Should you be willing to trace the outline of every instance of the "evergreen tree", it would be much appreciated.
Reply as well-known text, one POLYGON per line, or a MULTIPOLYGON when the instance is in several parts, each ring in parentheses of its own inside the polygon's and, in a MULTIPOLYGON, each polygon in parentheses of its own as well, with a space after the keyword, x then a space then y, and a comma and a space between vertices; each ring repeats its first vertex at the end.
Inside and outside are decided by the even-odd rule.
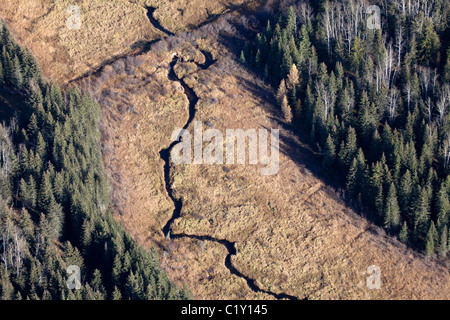
POLYGON ((121 300, 122 296, 120 291, 118 287, 115 287, 112 295, 112 300, 121 300))
POLYGON ((339 159, 343 172, 346 172, 349 168, 353 159, 356 155, 357 149, 357 138, 356 133, 354 128, 350 126, 348 130, 345 142, 344 148, 341 148, 340 152, 339 153, 339 159))
POLYGON ((448 249, 448 230, 447 226, 444 226, 441 233, 440 237, 439 248, 439 254, 443 257, 445 257, 447 255, 448 249))
POLYGON ((404 243, 407 243, 408 241, 408 229, 406 221, 404 222, 399 234, 399 240, 404 243))
POLYGON ((324 169, 329 170, 334 170, 332 169, 335 163, 336 155, 336 150, 334 142, 330 134, 329 134, 327 138, 326 143, 324 149, 322 165, 324 169))
POLYGON ((418 197, 416 200, 414 215, 414 230, 416 237, 420 237, 422 235, 426 234, 429 223, 429 214, 430 216, 429 208, 430 210, 429 201, 429 196, 426 188, 420 188, 418 197))
POLYGON ((400 224, 400 209, 398 205, 396 191, 394 183, 391 183, 386 199, 385 207, 384 212, 385 216, 384 221, 384 227, 389 230, 391 230, 395 232, 398 228, 400 224))
POLYGON ((245 55, 243 50, 241 50, 240 57, 240 59, 241 63, 245 63, 246 61, 245 55))
POLYGON ((430 65, 434 62, 439 51, 440 45, 440 41, 439 37, 434 28, 432 20, 428 20, 425 26, 425 31, 423 35, 422 40, 420 44, 420 58, 423 63, 430 65))
POLYGON ((17 55, 15 55, 12 61, 12 67, 13 69, 11 75, 11 80, 13 84, 14 85, 18 88, 20 89, 22 87, 23 81, 23 77, 22 73, 21 66, 19 59, 17 55))
POLYGON ((426 244, 425 249, 427 256, 430 256, 434 254, 436 246, 436 242, 437 232, 435 226, 433 222, 432 221, 428 232, 426 238, 426 244))
POLYGON ((356 157, 353 160, 351 165, 348 171, 346 181, 346 194, 348 199, 355 199, 357 196, 359 187, 358 184, 357 177, 358 163, 356 157))
POLYGON ((400 208, 402 213, 405 215, 409 213, 411 209, 412 198, 413 192, 413 183, 410 171, 406 169, 406 171, 401 178, 400 181, 399 191, 398 196, 400 208))

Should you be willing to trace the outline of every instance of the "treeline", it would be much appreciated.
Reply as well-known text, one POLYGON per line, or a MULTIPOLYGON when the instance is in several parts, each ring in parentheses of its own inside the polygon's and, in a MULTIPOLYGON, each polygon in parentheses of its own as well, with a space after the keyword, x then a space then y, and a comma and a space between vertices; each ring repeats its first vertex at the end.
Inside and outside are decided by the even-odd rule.
POLYGON ((186 289, 180 290, 168 280, 167 276, 160 266, 156 251, 149 252, 139 247, 136 243, 113 219, 109 210, 110 189, 104 172, 100 146, 100 108, 90 97, 75 90, 62 92, 59 87, 44 80, 38 67, 31 54, 17 45, 4 25, 0 23, 0 85, 3 90, 8 90, 25 99, 26 103, 19 117, 14 117, 8 126, 0 124, 0 299, 185 299, 190 296, 186 289), (70 275, 67 271, 69 265, 78 265, 81 270, 81 290, 70 290, 66 283, 70 275))
POLYGON ((449 249, 450 143, 450 67, 449 28, 450 2, 441 0, 425 1, 421 0, 405 1, 400 0, 378 3, 381 9, 381 29, 370 28, 377 24, 367 6, 371 4, 361 1, 301 1, 278 16, 274 15, 267 21, 265 30, 257 34, 256 40, 246 43, 239 58, 260 73, 263 78, 278 89, 277 99, 286 121, 321 153, 323 170, 340 180, 347 200, 399 239, 431 255, 437 253, 445 257, 449 249))

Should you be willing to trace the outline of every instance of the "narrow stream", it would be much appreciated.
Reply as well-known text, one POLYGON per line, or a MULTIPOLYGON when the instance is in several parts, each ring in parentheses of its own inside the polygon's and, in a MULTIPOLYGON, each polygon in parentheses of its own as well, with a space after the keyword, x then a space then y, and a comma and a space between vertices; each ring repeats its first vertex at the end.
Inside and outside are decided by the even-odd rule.
MULTIPOLYGON (((165 187, 169 197, 173 202, 175 207, 172 215, 162 230, 165 236, 169 234, 171 239, 191 238, 203 241, 209 241, 218 243, 224 246, 228 252, 224 262, 227 269, 229 269, 230 273, 244 279, 251 290, 271 295, 277 299, 299 300, 297 297, 282 293, 279 294, 261 289, 257 285, 254 279, 244 275, 233 266, 231 262, 231 256, 236 254, 235 242, 231 242, 227 240, 216 239, 210 236, 203 236, 180 234, 173 234, 171 227, 172 223, 181 216, 182 204, 181 199, 176 199, 171 185, 170 176, 170 153, 173 147, 181 141, 174 141, 166 148, 160 151, 160 156, 164 163, 164 175, 165 187)), ((129 55, 137 56, 148 52, 153 44, 161 40, 160 38, 152 41, 139 41, 132 45, 132 48, 138 50, 132 54, 125 53, 108 59, 92 70, 76 78, 69 81, 65 84, 66 88, 70 84, 81 80, 86 77, 101 73, 104 67, 124 58, 129 55)), ((199 99, 195 93, 183 80, 178 78, 173 70, 178 58, 174 58, 170 65, 169 80, 176 81, 181 84, 189 101, 189 117, 183 129, 187 129, 195 117, 196 109, 196 105, 199 99)), ((146 7, 148 18, 155 28, 170 36, 175 34, 163 27, 153 16, 155 8, 150 7, 146 7)), ((205 57, 205 64, 197 64, 197 66, 203 70, 207 69, 217 61, 213 59, 211 52, 201 51, 205 57)))
MULTIPOLYGON (((172 223, 181 216, 181 212, 183 204, 181 199, 177 199, 174 195, 174 192, 171 185, 170 174, 170 153, 173 147, 181 141, 174 141, 166 148, 160 151, 160 156, 164 163, 164 175, 165 187, 169 197, 173 202, 175 207, 172 215, 162 230, 164 234, 172 239, 190 238, 202 241, 209 241, 218 243, 222 245, 227 249, 228 253, 225 259, 225 266, 229 269, 230 273, 244 279, 251 290, 258 292, 265 293, 273 296, 277 299, 299 300, 297 297, 282 293, 279 294, 259 288, 254 279, 244 275, 234 267, 231 261, 231 256, 236 254, 236 249, 235 242, 231 242, 223 239, 219 239, 209 236, 204 236, 180 234, 174 234, 171 228, 172 223)), ((187 86, 183 79, 179 79, 174 71, 174 67, 178 60, 175 56, 170 65, 169 79, 172 81, 178 81, 183 87, 189 102, 189 117, 182 129, 187 129, 195 117, 196 109, 196 105, 199 100, 198 96, 195 93, 189 86, 187 86)), ((210 53, 202 51, 206 60, 204 64, 197 66, 204 70, 209 68, 215 61, 210 53)))
POLYGON ((154 13, 156 9, 157 8, 151 7, 147 7, 145 8, 147 11, 147 16, 153 26, 164 33, 169 36, 171 36, 175 35, 175 34, 165 28, 161 25, 159 21, 154 18, 154 13))

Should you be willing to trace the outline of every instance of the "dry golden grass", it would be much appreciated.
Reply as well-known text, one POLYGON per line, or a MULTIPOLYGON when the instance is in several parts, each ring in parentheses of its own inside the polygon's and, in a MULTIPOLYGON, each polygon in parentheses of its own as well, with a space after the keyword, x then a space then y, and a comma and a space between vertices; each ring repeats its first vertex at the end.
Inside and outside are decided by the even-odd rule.
POLYGON ((126 1, 116 0, 88 0, 75 2, 68 0, 55 1, 45 0, 8 0, 0 6, 0 15, 6 22, 19 43, 29 48, 36 57, 47 77, 59 83, 63 83, 94 68, 111 56, 118 55, 131 51, 130 46, 138 40, 152 40, 162 36, 161 32, 154 28, 146 17, 146 11, 143 7, 126 1), (65 25, 71 14, 66 11, 70 6, 75 4, 79 5, 81 12, 81 29, 70 29, 65 25))
POLYGON ((263 2, 259 0, 255 1, 243 0, 209 0, 207 1, 201 0, 134 0, 143 6, 155 7, 154 18, 160 22, 164 27, 174 33, 187 29, 191 29, 207 20, 212 16, 219 15, 229 12, 234 8, 244 4, 256 2, 256 3, 263 2))
MULTIPOLYGON (((256 129, 263 128, 281 128, 280 172, 274 176, 260 176, 259 166, 193 165, 175 166, 173 187, 183 200, 182 218, 175 221, 174 231, 194 235, 205 235, 237 242, 237 255, 232 257, 233 264, 244 274, 257 280, 261 288, 278 293, 286 293, 300 298, 319 299, 450 299, 449 270, 414 253, 397 241, 387 238, 383 232, 346 208, 328 188, 301 164, 309 160, 299 152, 292 152, 300 142, 289 132, 280 127, 279 123, 270 116, 274 114, 273 106, 260 97, 265 88, 233 61, 226 49, 222 48, 222 56, 218 63, 209 69, 190 76, 188 83, 193 86, 200 99, 195 120, 212 123, 215 128, 224 132, 228 128, 256 129), (381 267, 382 290, 371 290, 366 287, 367 269, 371 264, 381 267)), ((200 287, 193 292, 202 292, 200 287)))
POLYGON ((93 90, 115 91, 123 95, 121 99, 100 100, 104 115, 104 143, 112 148, 105 156, 105 162, 115 184, 114 201, 122 215, 116 215, 130 233, 142 244, 150 248, 156 242, 161 250, 162 262, 170 277, 179 284, 186 282, 198 299, 231 299, 274 298, 265 294, 256 294, 248 288, 244 280, 230 274, 224 264, 227 249, 219 244, 189 239, 168 240, 164 238, 161 229, 172 214, 173 206, 164 189, 163 161, 159 157, 158 152, 169 145, 172 130, 182 127, 187 120, 187 100, 177 83, 167 80, 168 68, 173 51, 186 53, 185 62, 175 67, 200 98, 195 119, 224 132, 228 128, 281 128, 280 172, 274 176, 261 176, 257 165, 186 165, 174 166, 171 171, 175 195, 183 200, 182 217, 174 222, 173 231, 194 235, 205 235, 236 242, 237 255, 232 257, 232 263, 240 272, 254 279, 261 289, 312 299, 449 299, 449 273, 447 269, 414 253, 395 240, 385 237, 382 232, 344 206, 333 193, 302 164, 312 160, 300 151, 298 142, 293 134, 283 129, 275 116, 278 112, 270 102, 269 89, 265 87, 233 60, 232 54, 212 40, 198 39, 199 47, 213 49, 213 56, 220 60, 209 69, 192 71, 187 52, 201 60, 198 51, 194 53, 191 45, 183 43, 177 48, 155 54, 151 51, 140 59, 144 62, 128 75, 111 76, 101 85, 92 77, 93 90), (370 290, 366 287, 367 269, 372 264, 381 268, 382 290, 370 290), (132 111, 124 113, 123 99, 132 111), (186 65, 190 71, 184 72, 186 65))
MULTIPOLYGON (((129 64, 140 64, 128 75, 120 62, 106 68, 98 77, 90 77, 78 83, 81 88, 88 89, 98 99, 102 107, 103 119, 102 123, 104 160, 113 188, 113 201, 116 217, 139 243, 149 248, 156 243, 165 250, 161 255, 163 267, 169 272, 173 280, 180 284, 185 283, 191 288, 198 287, 203 288, 195 293, 197 298, 268 299, 273 297, 262 293, 255 294, 247 285, 244 279, 231 275, 224 263, 227 250, 220 244, 189 239, 173 241, 164 238, 162 228, 173 213, 173 205, 165 190, 163 180, 163 162, 159 156, 159 151, 169 145, 172 131, 183 126, 188 117, 188 101, 179 84, 167 80, 171 55, 167 53, 160 55, 149 53, 129 64), (185 277, 188 270, 189 276, 185 277)), ((196 51, 194 56, 202 63, 201 52, 196 51)), ((185 46, 191 53, 195 50, 192 46, 185 46)))
MULTIPOLYGON (((116 218, 132 231, 137 224, 139 232, 133 234, 140 243, 149 240, 154 241, 162 239, 161 226, 165 224, 172 212, 173 207, 172 203, 165 193, 163 177, 161 175, 163 164, 159 157, 160 147, 169 143, 172 129, 168 124, 183 126, 184 117, 188 117, 188 101, 184 94, 180 91, 178 86, 167 81, 167 69, 158 67, 159 61, 150 61, 157 58, 151 54, 142 58, 141 67, 137 69, 135 75, 115 74, 113 67, 107 67, 103 73, 111 73, 111 77, 98 88, 88 78, 80 85, 83 89, 90 84, 92 92, 99 98, 103 108, 103 141, 104 159, 105 165, 108 170, 113 188, 113 202, 118 214, 116 218), (130 220, 133 224, 129 225, 130 220)), ((162 66, 167 62, 161 61, 162 66)))
MULTIPOLYGON (((176 166, 171 170, 174 190, 177 196, 183 199, 182 217, 174 222, 174 232, 209 236, 236 242, 237 254, 231 261, 239 271, 253 279, 262 289, 313 299, 415 299, 450 299, 449 270, 412 252, 396 241, 388 238, 379 230, 344 206, 332 192, 303 165, 312 159, 301 152, 300 145, 294 135, 281 127, 276 116, 278 112, 271 103, 270 91, 234 61, 232 53, 212 39, 199 38, 196 42, 201 50, 210 50, 218 62, 207 70, 194 70, 188 61, 176 67, 178 74, 185 76, 185 82, 194 89, 200 99, 195 120, 211 123, 216 129, 281 128, 280 172, 274 176, 260 176, 259 166, 193 165, 176 166), (366 286, 366 268, 375 264, 381 268, 382 290, 369 290, 366 286)), ((197 298, 267 299, 273 296, 253 293, 241 278, 231 275, 224 265, 227 250, 219 244, 188 239, 166 240, 161 230, 172 214, 173 205, 164 188, 163 162, 158 153, 169 145, 172 131, 183 126, 188 117, 188 101, 177 83, 167 79, 172 50, 180 51, 186 60, 202 57, 199 51, 179 39, 177 49, 152 51, 134 60, 120 60, 112 66, 107 66, 102 73, 85 79, 79 86, 90 91, 102 106, 103 118, 102 122, 104 161, 113 186, 113 201, 116 217, 139 243, 147 247, 158 244, 163 265, 173 280, 180 284, 186 282, 197 298)), ((59 81, 65 81, 84 72, 112 55, 120 53, 136 40, 161 35, 147 21, 141 0, 138 5, 125 1, 80 0, 80 6, 89 12, 88 21, 94 22, 76 38, 65 29, 67 1, 61 1, 52 8, 52 2, 10 0, 0 11, 19 41, 30 48, 44 68, 45 74, 59 81), (105 6, 111 9, 102 24, 99 18, 105 6)), ((161 1, 158 5, 147 1, 146 5, 156 6, 161 22, 168 22, 165 27, 175 31, 201 16, 187 13, 175 15, 174 10, 188 4, 179 0, 179 7, 161 1)))
POLYGON ((241 278, 231 274, 225 266, 224 261, 228 252, 224 246, 214 242, 183 238, 178 240, 168 242, 167 248, 168 252, 162 254, 162 265, 169 274, 173 281, 179 284, 186 283, 193 293, 196 299, 231 299, 235 300, 248 299, 274 299, 271 295, 253 292, 248 286, 245 280, 241 278))
POLYGON ((115 56, 120 56, 133 52, 132 45, 140 41, 149 41, 161 38, 166 35, 153 26, 147 18, 147 6, 156 8, 154 16, 165 28, 174 32, 192 28, 208 19, 209 15, 213 15, 228 12, 230 7, 242 4, 242 0, 217 1, 183 0, 172 1, 166 0, 80 0, 76 1, 68 0, 9 0, 1 2, 0 11, 0 17, 5 21, 18 42, 32 51, 43 70, 45 76, 59 84, 63 84, 101 66, 103 62, 115 56), (80 7, 82 24, 80 29, 69 29, 66 24, 71 15, 67 12, 68 8, 74 4, 80 7))

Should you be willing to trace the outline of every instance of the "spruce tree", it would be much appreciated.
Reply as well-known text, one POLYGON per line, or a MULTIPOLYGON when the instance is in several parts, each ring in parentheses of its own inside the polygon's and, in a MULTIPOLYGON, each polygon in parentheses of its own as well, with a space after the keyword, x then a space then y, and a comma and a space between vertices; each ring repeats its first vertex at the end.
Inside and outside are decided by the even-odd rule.
POLYGON ((443 257, 445 257, 447 255, 448 249, 448 229, 446 225, 445 225, 442 230, 440 237, 439 248, 439 254, 443 257))
POLYGON ((353 159, 356 155, 357 150, 357 138, 356 133, 354 128, 350 126, 347 132, 344 148, 340 150, 339 155, 339 159, 343 172, 346 172, 350 166, 353 159))
POLYGON ((419 237, 426 234, 429 223, 430 207, 428 194, 427 189, 424 187, 419 189, 419 194, 415 202, 414 221, 414 230, 416 237, 419 237))
POLYGON ((357 175, 358 165, 356 157, 353 160, 351 165, 348 171, 346 179, 346 188, 345 186, 346 194, 347 198, 351 200, 355 200, 356 197, 358 192, 359 187, 357 184, 357 175))
POLYGON ((324 148, 323 158, 322 165, 324 169, 329 170, 333 170, 334 164, 335 164, 336 154, 336 150, 334 142, 330 134, 329 134, 326 141, 324 148))
POLYGON ((439 230, 440 229, 447 224, 449 220, 450 204, 448 193, 445 189, 445 185, 443 184, 442 184, 439 190, 437 195, 436 202, 437 222, 437 226, 439 230))
POLYGON ((3 83, 4 79, 4 77, 3 66, 1 60, 1 56, 0 58, 0 84, 3 83))
POLYGON ((369 202, 371 206, 375 211, 378 219, 383 217, 383 185, 384 176, 383 169, 380 162, 378 162, 372 165, 371 170, 369 182, 369 202))
POLYGON ((243 50, 241 50, 240 57, 240 59, 241 63, 245 64, 246 60, 245 55, 243 50))
POLYGON ((385 215, 384 222, 384 227, 389 230, 396 232, 400 224, 400 209, 398 205, 396 191, 394 183, 391 183, 386 199, 385 207, 384 211, 385 215))
POLYGON ((408 241, 408 229, 406 221, 404 222, 399 234, 399 240, 404 243, 407 243, 408 241))
POLYGON ((21 66, 19 59, 17 55, 15 55, 12 61, 13 70, 11 74, 11 80, 13 85, 20 89, 21 88, 22 88, 23 81, 23 77, 22 73, 21 66))
POLYGON ((429 256, 433 255, 435 251, 436 246, 436 242, 437 232, 435 226, 433 222, 432 221, 426 237, 426 243, 425 247, 426 255, 429 256))
POLYGON ((413 183, 410 171, 406 169, 406 171, 403 175, 400 180, 399 192, 398 193, 399 204, 401 212, 405 215, 409 213, 411 209, 413 187, 413 183))

